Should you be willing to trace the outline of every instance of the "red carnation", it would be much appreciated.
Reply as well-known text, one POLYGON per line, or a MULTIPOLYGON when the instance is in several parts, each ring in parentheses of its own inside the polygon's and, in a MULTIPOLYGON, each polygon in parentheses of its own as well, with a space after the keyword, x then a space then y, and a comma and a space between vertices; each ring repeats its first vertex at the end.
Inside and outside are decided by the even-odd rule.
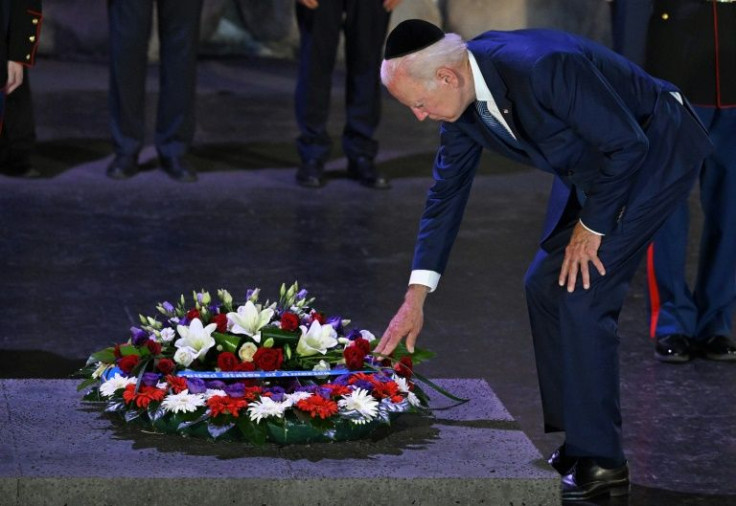
POLYGON ((211 318, 210 323, 217 323, 217 332, 223 333, 227 331, 227 326, 228 322, 226 314, 216 314, 211 318))
POLYGON ((258 369, 265 371, 272 371, 280 369, 283 361, 283 353, 281 349, 269 348, 262 347, 257 350, 253 357, 253 361, 258 369))
POLYGON ((137 407, 143 409, 147 408, 152 401, 160 402, 164 399, 166 392, 155 387, 142 385, 136 394, 135 390, 136 386, 132 384, 127 386, 123 394, 123 398, 127 405, 134 402, 137 407))
POLYGON ((230 352, 223 352, 218 355, 217 360, 217 366, 223 371, 233 371, 239 362, 238 358, 234 354, 230 352))
POLYGON ((359 338, 354 340, 352 346, 356 346, 362 349, 364 355, 366 355, 370 353, 370 342, 367 340, 363 338, 359 338))
POLYGON ((325 314, 321 312, 314 311, 311 313, 312 319, 312 321, 317 321, 322 325, 324 325, 326 320, 326 316, 325 314))
POLYGON ((158 361, 157 367, 159 371, 165 375, 172 373, 175 369, 175 364, 172 359, 163 358, 158 361))
POLYGON ((147 347, 151 354, 151 355, 156 356, 160 355, 162 350, 162 345, 159 343, 155 341, 149 339, 146 343, 146 347, 147 347))
POLYGON ((170 385, 172 390, 177 394, 188 388, 186 378, 172 375, 167 375, 165 378, 166 382, 170 385))
POLYGON ((413 374, 413 364, 412 360, 410 356, 403 356, 394 366, 394 370, 398 375, 403 377, 407 379, 411 378, 413 374))
POLYGON ((139 361, 139 355, 129 355, 120 359, 118 365, 121 370, 127 374, 129 374, 139 361))
POLYGON ((285 312, 281 317, 280 326, 282 330, 289 331, 294 331, 298 329, 300 321, 298 316, 291 312, 285 312))
POLYGON ((198 309, 194 308, 187 312, 186 317, 190 321, 196 318, 200 318, 200 313, 198 309))
POLYGON ((349 370, 359 370, 363 368, 365 354, 361 348, 357 346, 350 346, 344 349, 343 355, 345 359, 347 366, 349 370))
POLYGON ((227 415, 228 414, 238 418, 241 410, 247 408, 248 403, 245 399, 239 398, 234 398, 227 396, 214 396, 209 398, 206 402, 211 411, 211 416, 215 417, 223 414, 227 415))
POLYGON ((301 400, 296 403, 296 407, 302 411, 307 412, 313 418, 317 418, 326 419, 338 413, 338 404, 333 400, 324 398, 318 395, 313 395, 305 399, 301 400))

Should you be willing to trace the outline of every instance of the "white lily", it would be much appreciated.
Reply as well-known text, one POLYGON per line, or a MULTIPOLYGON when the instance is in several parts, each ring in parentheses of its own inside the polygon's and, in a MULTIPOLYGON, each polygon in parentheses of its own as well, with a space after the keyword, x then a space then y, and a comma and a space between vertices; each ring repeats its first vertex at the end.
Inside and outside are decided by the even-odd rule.
POLYGON ((244 306, 238 307, 237 312, 231 312, 227 314, 227 318, 233 325, 230 331, 236 334, 242 334, 247 335, 252 338, 255 342, 260 343, 260 329, 269 323, 273 317, 274 311, 272 308, 268 308, 260 310, 256 306, 252 301, 248 300, 244 306))
POLYGON ((300 326, 301 335, 296 348, 297 354, 304 357, 314 355, 318 353, 324 355, 328 349, 338 345, 337 334, 333 326, 328 324, 322 325, 316 320, 311 323, 309 330, 305 325, 300 326))
POLYGON ((214 323, 204 326, 199 318, 193 319, 188 327, 180 325, 177 326, 177 332, 183 337, 175 342, 175 348, 184 348, 188 347, 196 351, 195 358, 203 358, 209 349, 215 345, 215 340, 211 335, 218 325, 214 323))

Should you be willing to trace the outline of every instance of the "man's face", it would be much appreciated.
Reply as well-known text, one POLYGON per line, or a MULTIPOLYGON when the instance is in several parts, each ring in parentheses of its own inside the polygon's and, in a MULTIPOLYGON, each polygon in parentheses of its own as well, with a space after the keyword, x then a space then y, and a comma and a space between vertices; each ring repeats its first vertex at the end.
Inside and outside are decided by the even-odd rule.
POLYGON ((434 80, 435 86, 430 87, 400 72, 388 88, 389 92, 400 102, 408 107, 420 121, 427 120, 454 122, 460 117, 466 108, 461 91, 454 76, 440 73, 434 80))

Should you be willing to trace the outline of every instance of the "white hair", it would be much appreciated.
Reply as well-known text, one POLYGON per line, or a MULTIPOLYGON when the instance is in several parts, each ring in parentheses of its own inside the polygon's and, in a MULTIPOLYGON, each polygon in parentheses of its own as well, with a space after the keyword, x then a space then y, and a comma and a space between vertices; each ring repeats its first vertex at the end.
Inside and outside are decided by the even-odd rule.
POLYGON ((381 68, 381 79, 384 85, 388 86, 395 77, 399 69, 403 69, 407 76, 425 84, 428 88, 434 86, 434 77, 438 68, 443 67, 456 68, 465 60, 467 48, 465 41, 456 33, 446 33, 444 38, 424 49, 399 57, 383 61, 381 68))

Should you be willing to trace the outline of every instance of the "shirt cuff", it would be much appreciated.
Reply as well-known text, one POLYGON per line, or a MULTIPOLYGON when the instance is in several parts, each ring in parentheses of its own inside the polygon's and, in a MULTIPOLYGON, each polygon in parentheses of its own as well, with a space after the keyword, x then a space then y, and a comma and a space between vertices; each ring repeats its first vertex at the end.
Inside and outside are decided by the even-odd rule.
POLYGON ((441 275, 435 271, 425 270, 412 270, 410 278, 409 285, 414 284, 423 285, 429 287, 429 293, 434 292, 439 282, 441 275))
POLYGON ((579 223, 588 231, 598 236, 605 236, 605 234, 601 233, 591 229, 585 225, 582 221, 583 220, 579 220, 579 223))

